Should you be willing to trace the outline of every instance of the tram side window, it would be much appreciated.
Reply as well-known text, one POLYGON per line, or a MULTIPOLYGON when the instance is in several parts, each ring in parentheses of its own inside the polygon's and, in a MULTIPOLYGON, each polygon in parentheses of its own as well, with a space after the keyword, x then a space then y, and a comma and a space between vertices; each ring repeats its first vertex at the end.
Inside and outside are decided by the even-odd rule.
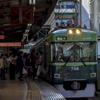
POLYGON ((58 62, 56 61, 60 62, 58 61, 63 61, 61 58, 63 51, 61 45, 60 46, 58 42, 58 44, 56 43, 52 44, 51 45, 51 62, 56 62, 54 61, 58 62))
POLYGON ((51 44, 51 62, 53 62, 55 58, 54 59, 55 52, 54 48, 55 50, 54 44, 51 44))

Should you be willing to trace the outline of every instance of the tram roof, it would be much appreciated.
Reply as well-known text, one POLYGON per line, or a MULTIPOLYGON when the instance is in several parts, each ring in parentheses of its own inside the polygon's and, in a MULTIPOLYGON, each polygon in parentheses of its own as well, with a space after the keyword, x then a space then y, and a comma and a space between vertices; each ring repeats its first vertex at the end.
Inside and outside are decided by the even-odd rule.
MULTIPOLYGON (((73 30, 74 29, 80 29, 82 33, 92 34, 96 34, 97 33, 93 31, 88 29, 78 28, 68 28, 73 30)), ((55 30, 50 33, 55 34, 62 34, 60 33, 65 34, 66 34, 68 29, 57 29, 59 30, 55 30)))

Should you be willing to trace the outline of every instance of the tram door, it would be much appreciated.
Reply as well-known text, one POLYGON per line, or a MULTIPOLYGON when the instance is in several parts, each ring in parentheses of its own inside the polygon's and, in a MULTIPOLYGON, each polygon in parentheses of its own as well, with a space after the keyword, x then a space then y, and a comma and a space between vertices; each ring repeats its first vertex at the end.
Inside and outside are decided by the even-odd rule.
POLYGON ((50 57, 49 54, 50 52, 49 45, 46 44, 49 42, 45 42, 44 49, 44 58, 45 62, 44 60, 44 66, 47 72, 48 70, 49 64, 48 66, 50 57))

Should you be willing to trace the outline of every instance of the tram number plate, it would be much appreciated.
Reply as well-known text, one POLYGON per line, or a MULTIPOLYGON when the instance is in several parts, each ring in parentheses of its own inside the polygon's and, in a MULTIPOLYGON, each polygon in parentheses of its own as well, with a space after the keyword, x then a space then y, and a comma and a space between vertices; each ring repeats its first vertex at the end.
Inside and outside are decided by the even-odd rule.
POLYGON ((71 67, 71 71, 79 71, 79 67, 71 67))

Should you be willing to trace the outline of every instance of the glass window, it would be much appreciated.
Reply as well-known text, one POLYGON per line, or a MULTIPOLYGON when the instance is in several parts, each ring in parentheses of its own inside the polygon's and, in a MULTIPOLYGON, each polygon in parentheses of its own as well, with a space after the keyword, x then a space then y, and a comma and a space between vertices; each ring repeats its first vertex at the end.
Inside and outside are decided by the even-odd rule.
POLYGON ((85 61, 89 62, 92 61, 96 61, 97 59, 96 42, 78 42, 74 43, 70 42, 65 42, 61 43, 52 43, 51 46, 51 61, 59 62, 63 62, 63 58, 71 57, 70 58, 69 62, 70 60, 70 62, 77 61, 77 62, 81 61, 85 61))
POLYGON ((75 43, 75 59, 76 61, 80 61, 82 57, 83 62, 84 61, 96 61, 96 57, 97 53, 96 52, 96 43, 94 42, 77 42, 79 43, 75 43))
POLYGON ((61 8, 64 9, 64 5, 61 5, 61 8))
POLYGON ((58 22, 56 22, 56 27, 59 26, 58 22))
POLYGON ((54 60, 53 59, 55 55, 54 51, 55 52, 54 44, 52 44, 51 47, 51 59, 52 63, 54 60))
POLYGON ((56 4, 55 9, 59 9, 59 5, 57 5, 56 4))
POLYGON ((51 55, 51 61, 54 61, 59 62, 63 61, 63 57, 69 57, 69 55, 71 59, 70 60, 70 61, 74 61, 74 44, 72 43, 68 43, 65 42, 61 43, 55 43, 51 45, 51 50, 52 48, 51 52, 52 50, 51 55))

